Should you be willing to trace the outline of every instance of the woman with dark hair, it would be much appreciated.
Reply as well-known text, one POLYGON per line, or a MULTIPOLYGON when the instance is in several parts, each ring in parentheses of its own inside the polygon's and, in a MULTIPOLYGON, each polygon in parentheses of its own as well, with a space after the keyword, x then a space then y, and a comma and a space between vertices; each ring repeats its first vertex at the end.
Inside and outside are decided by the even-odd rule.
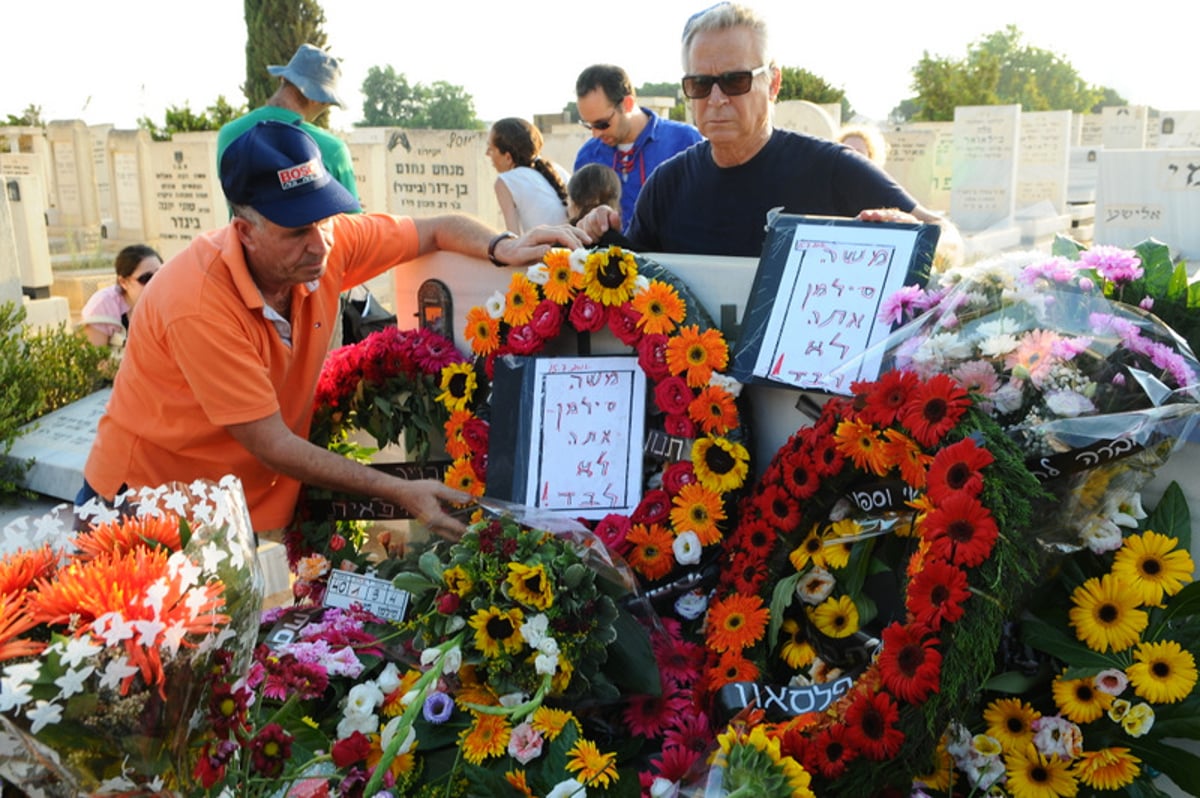
POLYGON ((117 278, 115 284, 96 291, 84 306, 80 324, 87 338, 96 346, 110 346, 117 349, 122 348, 129 328, 129 317, 147 284, 162 265, 162 258, 152 247, 139 244, 127 246, 118 253, 114 262, 117 278))
POLYGON ((519 118, 504 118, 494 123, 490 131, 486 153, 499 174, 494 188, 508 229, 520 234, 536 226, 564 224, 567 219, 566 205, 567 197, 566 182, 570 174, 559 165, 540 157, 543 140, 539 130, 526 120, 519 118))

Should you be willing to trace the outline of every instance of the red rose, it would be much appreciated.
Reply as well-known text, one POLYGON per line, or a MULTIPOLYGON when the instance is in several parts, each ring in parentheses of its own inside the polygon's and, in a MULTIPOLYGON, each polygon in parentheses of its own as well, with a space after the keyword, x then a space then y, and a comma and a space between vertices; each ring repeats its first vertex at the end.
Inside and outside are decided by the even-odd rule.
POLYGON ((473 452, 486 451, 488 447, 490 428, 489 423, 477 417, 472 417, 464 423, 462 431, 463 440, 473 452))
POLYGON ((608 324, 613 333, 624 343, 629 346, 635 346, 642 337, 642 332, 637 323, 641 318, 641 313, 628 304, 618 306, 612 306, 608 308, 608 324))
POLYGON ((334 552, 341 551, 346 545, 347 541, 345 537, 339 533, 334 533, 330 536, 329 543, 329 549, 334 552))
POLYGON ((511 328, 508 335, 508 345, 515 354, 526 356, 541 350, 544 344, 543 338, 528 324, 523 324, 511 328))
POLYGON ((678 437, 691 439, 695 437, 696 429, 694 422, 685 414, 668 414, 664 421, 664 428, 667 434, 678 437))
POLYGON ((569 312, 569 321, 579 332, 597 332, 605 327, 606 317, 604 306, 588 297, 586 293, 581 291, 576 295, 569 312))
POLYGON ((446 593, 438 598, 437 605, 438 611, 442 614, 447 615, 451 615, 456 612, 461 602, 460 597, 454 593, 446 593))
POLYGON ((332 745, 331 755, 334 765, 340 769, 345 768, 357 762, 364 761, 371 750, 371 742, 365 735, 355 730, 351 735, 336 742, 332 745))
POLYGON ((663 478, 663 487, 670 495, 677 495, 683 486, 690 484, 694 484, 698 481, 691 463, 687 461, 681 461, 670 464, 664 471, 663 478))
POLYGON ((679 376, 672 376, 658 382, 654 389, 655 402, 661 411, 670 415, 686 414, 688 408, 695 395, 684 379, 679 376))
POLYGON ((609 514, 596 524, 595 533, 609 549, 623 556, 628 548, 625 542, 626 536, 632 526, 632 522, 629 517, 617 514, 609 514))
POLYGON ((562 321, 562 311, 559 305, 552 300, 544 299, 536 306, 530 324, 534 331, 544 339, 554 338, 559 335, 562 321))
POLYGON ((666 359, 668 336, 661 334, 645 334, 636 345, 638 356, 639 364, 649 379, 657 383, 669 377, 669 370, 666 359))
POLYGON ((631 516, 631 520, 635 523, 647 525, 663 523, 667 520, 672 503, 666 491, 660 489, 647 492, 640 503, 631 516))

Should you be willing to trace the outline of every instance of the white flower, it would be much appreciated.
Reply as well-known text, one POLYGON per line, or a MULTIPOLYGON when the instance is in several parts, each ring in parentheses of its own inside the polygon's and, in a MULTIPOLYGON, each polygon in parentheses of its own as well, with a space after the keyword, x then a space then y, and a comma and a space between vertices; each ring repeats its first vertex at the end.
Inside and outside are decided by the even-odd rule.
POLYGON ((672 544, 673 551, 676 561, 681 565, 690 565, 698 563, 701 559, 703 546, 697 534, 691 530, 685 530, 677 535, 672 544))
POLYGON ((1020 386, 1010 382, 1000 387, 991 397, 998 411, 1003 414, 1014 412, 1021 406, 1023 395, 1020 386))
POLYGON ((1085 525, 1081 533, 1082 542, 1094 553, 1101 554, 1119 549, 1124 541, 1120 528, 1109 519, 1092 517, 1085 525))
POLYGON ((735 398, 739 396, 744 385, 729 375, 719 373, 714 371, 709 380, 709 384, 723 389, 735 398))
POLYGON ((410 690, 403 695, 400 699, 400 705, 405 708, 412 704, 420 695, 420 691, 416 690, 410 690))
POLYGON ((69 669, 53 681, 61 689, 60 698, 65 699, 84 690, 83 683, 95 670, 94 666, 89 665, 83 668, 69 669))
POLYGON ((465 619, 458 615, 454 615, 449 618, 446 623, 446 634, 451 635, 465 627, 466 623, 465 619))
POLYGON ((586 262, 589 255, 589 250, 585 248, 580 248, 572 251, 569 260, 571 271, 582 274, 586 271, 586 262))
POLYGON ((1116 503, 1115 507, 1111 508, 1108 513, 1112 521, 1119 526, 1129 528, 1137 528, 1139 520, 1146 518, 1147 514, 1142 505, 1140 493, 1135 492, 1129 497, 1116 503))
POLYGON ((635 297, 645 292, 650 286, 650 279, 641 274, 635 276, 632 293, 635 297))
POLYGON ((684 594, 677 598, 674 604, 674 608, 679 615, 686 620, 694 620, 698 618, 706 611, 708 604, 708 598, 703 592, 696 590, 684 594))
POLYGON ((348 693, 346 699, 346 712, 371 712, 384 701, 385 696, 379 687, 371 682, 356 684, 348 693))
POLYGON ((540 675, 554 675, 558 666, 558 654, 540 653, 534 659, 535 672, 540 675))
POLYGON ((457 645, 447 650, 443 663, 442 669, 443 675, 449 675, 457 673, 461 667, 463 657, 461 648, 457 645))
POLYGON ((665 778, 660 777, 656 777, 650 787, 649 793, 652 798, 675 798, 679 792, 678 784, 665 778))
POLYGON ((531 647, 536 649, 548 630, 548 618, 543 612, 526 619, 520 630, 523 638, 531 647))
POLYGON ((1043 716, 1033 722, 1032 727, 1035 732, 1034 744, 1038 751, 1047 757, 1056 756, 1064 760, 1072 760, 1080 755, 1083 745, 1083 735, 1079 727, 1067 719, 1053 716, 1043 716))
POLYGON ((1018 340, 1016 336, 1009 334, 997 334, 985 337, 979 342, 978 347, 980 354, 986 357, 995 358, 1012 352, 1018 345, 1018 340))
POLYGON ((505 294, 497 290, 485 300, 484 307, 489 316, 494 319, 499 319, 503 317, 506 301, 505 294))
POLYGON ((1095 405, 1085 396, 1075 391, 1067 390, 1047 392, 1044 397, 1048 409, 1057 416, 1064 418, 1073 418, 1096 410, 1095 405))
POLYGON ((347 711, 339 722, 336 731, 339 740, 347 738, 357 731, 365 735, 374 734, 378 729, 379 717, 372 712, 347 711))
POLYGON ((572 778, 558 783, 553 788, 546 796, 546 798, 586 798, 587 793, 584 785, 572 778))
MULTIPOLYGON (((400 686, 401 682, 399 671, 395 663, 389 662, 384 669, 375 680, 378 687, 385 696, 390 694, 400 686)), ((422 652, 421 661, 423 665, 427 665, 425 652, 422 652)), ((436 651, 438 649, 426 649, 426 651, 432 650, 436 651)))
POLYGON ((543 263, 538 263, 529 267, 526 272, 526 278, 531 282, 537 285, 546 285, 549 281, 549 274, 548 267, 543 263))
MULTIPOLYGON (((397 716, 386 725, 381 733, 380 740, 381 749, 387 749, 397 732, 402 716, 397 716)), ((402 755, 408 753, 412 748, 416 740, 416 736, 415 729, 410 725, 403 742, 397 752, 397 755, 402 755)))
POLYGON ((819 604, 830 596, 837 581, 829 571, 818 566, 813 568, 797 581, 795 590, 796 596, 806 603, 813 606, 819 604))
POLYGON ((1119 696, 1125 690, 1128 685, 1128 678, 1122 669, 1115 668, 1110 668, 1099 672, 1094 678, 1095 689, 1113 696, 1119 696))
POLYGON ((30 729, 31 733, 36 735, 47 725, 58 723, 62 718, 63 706, 40 699, 35 702, 33 710, 27 712, 27 717, 32 721, 30 729))
POLYGON ((541 653, 549 655, 557 655, 560 651, 559 646, 555 638, 547 635, 542 638, 536 648, 541 653))
POLYGON ((519 692, 508 693, 498 697, 498 701, 501 706, 508 708, 519 706, 528 700, 528 697, 525 693, 519 692))

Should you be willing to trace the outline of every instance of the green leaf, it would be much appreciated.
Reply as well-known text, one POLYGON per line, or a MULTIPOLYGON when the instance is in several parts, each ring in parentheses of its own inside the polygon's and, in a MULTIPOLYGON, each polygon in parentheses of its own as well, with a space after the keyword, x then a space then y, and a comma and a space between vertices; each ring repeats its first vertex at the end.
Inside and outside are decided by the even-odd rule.
POLYGON ((393 578, 392 583, 396 588, 407 591, 415 596, 437 588, 437 584, 414 572, 406 572, 397 575, 393 578))
POLYGON ((784 619, 784 613, 793 600, 795 587, 801 577, 801 573, 797 572, 777 582, 774 588, 769 609, 770 615, 767 643, 770 650, 774 650, 777 641, 780 628, 784 619))
POLYGON ((1073 260, 1078 260, 1079 253, 1084 249, 1083 245, 1068 236, 1061 234, 1056 234, 1052 244, 1051 253, 1053 255, 1067 258, 1073 260))
POLYGON ((1102 669, 1113 667, 1122 668, 1121 662, 1116 658, 1092 650, 1067 633, 1064 626, 1049 623, 1033 615, 1027 614, 1022 618, 1020 626, 1020 636, 1024 642, 1034 648, 1052 655, 1076 667, 1094 667, 1102 669))
POLYGON ((1184 586, 1176 595, 1167 599, 1165 609, 1161 611, 1160 623, 1164 625, 1177 618, 1187 618, 1200 613, 1200 581, 1193 581, 1184 586))
POLYGON ((1174 268, 1168 285, 1167 294, 1167 298, 1173 301, 1178 301, 1182 300, 1186 297, 1188 288, 1188 277, 1186 269, 1181 263, 1174 268))
POLYGON ((1012 695, 1022 695, 1028 692, 1043 679, 1040 675, 1029 676, 1015 671, 1009 671, 995 675, 986 681, 981 688, 985 690, 1006 693, 1012 695))
POLYGON ((1187 795, 1200 795, 1200 757, 1165 741, 1149 742, 1139 739, 1129 739, 1128 744, 1131 751, 1143 760, 1143 764, 1159 770, 1187 795))
POLYGON ((1194 740, 1200 739, 1200 708, 1200 696, 1193 695, 1180 704, 1156 707, 1156 718, 1150 734, 1155 738, 1170 738, 1194 740))
POLYGON ((440 559, 436 551, 431 550, 423 553, 418 560, 418 564, 420 571, 428 577, 435 584, 440 584, 443 579, 443 567, 440 559))
POLYGON ((626 611, 621 610, 614 624, 618 640, 608 648, 608 660, 604 667, 604 672, 611 681, 622 688, 623 692, 656 696, 663 692, 650 640, 645 628, 626 611))
POLYGON ((1191 528, 1190 513, 1186 499, 1178 483, 1172 482, 1166 489, 1157 506, 1139 526, 1140 531, 1152 530, 1160 534, 1179 539, 1180 549, 1190 550, 1190 534, 1191 528))

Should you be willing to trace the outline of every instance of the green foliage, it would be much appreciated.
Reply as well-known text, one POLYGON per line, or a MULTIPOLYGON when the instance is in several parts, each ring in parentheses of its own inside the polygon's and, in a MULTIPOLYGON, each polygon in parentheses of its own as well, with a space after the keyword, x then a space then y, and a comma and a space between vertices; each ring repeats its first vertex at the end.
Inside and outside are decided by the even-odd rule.
MULTIPOLYGON (((680 83, 676 80, 667 82, 647 82, 635 90, 638 97, 670 97, 675 99, 675 105, 670 109, 669 118, 676 121, 686 121, 686 107, 680 83)), ((578 119, 578 113, 573 102, 570 109, 574 112, 574 119, 578 119)))
POLYGON ((0 126, 24 126, 39 127, 45 125, 45 121, 41 117, 42 107, 31 104, 24 109, 20 116, 9 114, 7 116, 7 120, 0 119, 0 126))
MULTIPOLYGON (((246 51, 246 80, 242 88, 250 108, 261 107, 277 88, 279 79, 267 73, 267 66, 287 64, 300 46, 307 43, 325 50, 328 38, 322 28, 326 21, 323 10, 317 0, 244 0, 244 16, 247 28, 246 51)), ((328 118, 324 114, 317 124, 328 118)))
POLYGON ((362 85, 363 103, 363 120, 355 125, 360 126, 447 129, 481 129, 485 126, 476 116, 472 97, 462 87, 440 80, 428 87, 420 83, 410 84, 404 74, 396 72, 392 65, 371 67, 362 85))
POLYGON ((198 114, 192 111, 186 102, 182 107, 169 105, 164 114, 164 125, 160 128, 148 117, 143 117, 138 120, 138 127, 150 132, 152 139, 156 141, 168 141, 177 133, 197 131, 216 131, 227 122, 244 114, 248 111, 245 106, 233 106, 223 95, 219 95, 212 105, 208 106, 205 111, 198 114))
POLYGON ((823 78, 803 68, 785 66, 781 68, 781 84, 777 100, 804 100, 818 104, 840 104, 842 109, 842 119, 849 119, 852 115, 852 110, 843 90, 833 86, 823 78))
POLYGON ((1058 54, 1023 43, 1021 33, 1017 27, 1010 25, 970 45, 965 59, 954 59, 930 55, 927 51, 913 70, 913 88, 917 95, 906 109, 904 102, 893 111, 893 117, 925 121, 952 121, 955 107, 971 105, 1017 104, 1027 111, 1057 110, 1064 109, 1087 112, 1101 104, 1124 103, 1115 91, 1091 85, 1082 79, 1073 66, 1058 54))

